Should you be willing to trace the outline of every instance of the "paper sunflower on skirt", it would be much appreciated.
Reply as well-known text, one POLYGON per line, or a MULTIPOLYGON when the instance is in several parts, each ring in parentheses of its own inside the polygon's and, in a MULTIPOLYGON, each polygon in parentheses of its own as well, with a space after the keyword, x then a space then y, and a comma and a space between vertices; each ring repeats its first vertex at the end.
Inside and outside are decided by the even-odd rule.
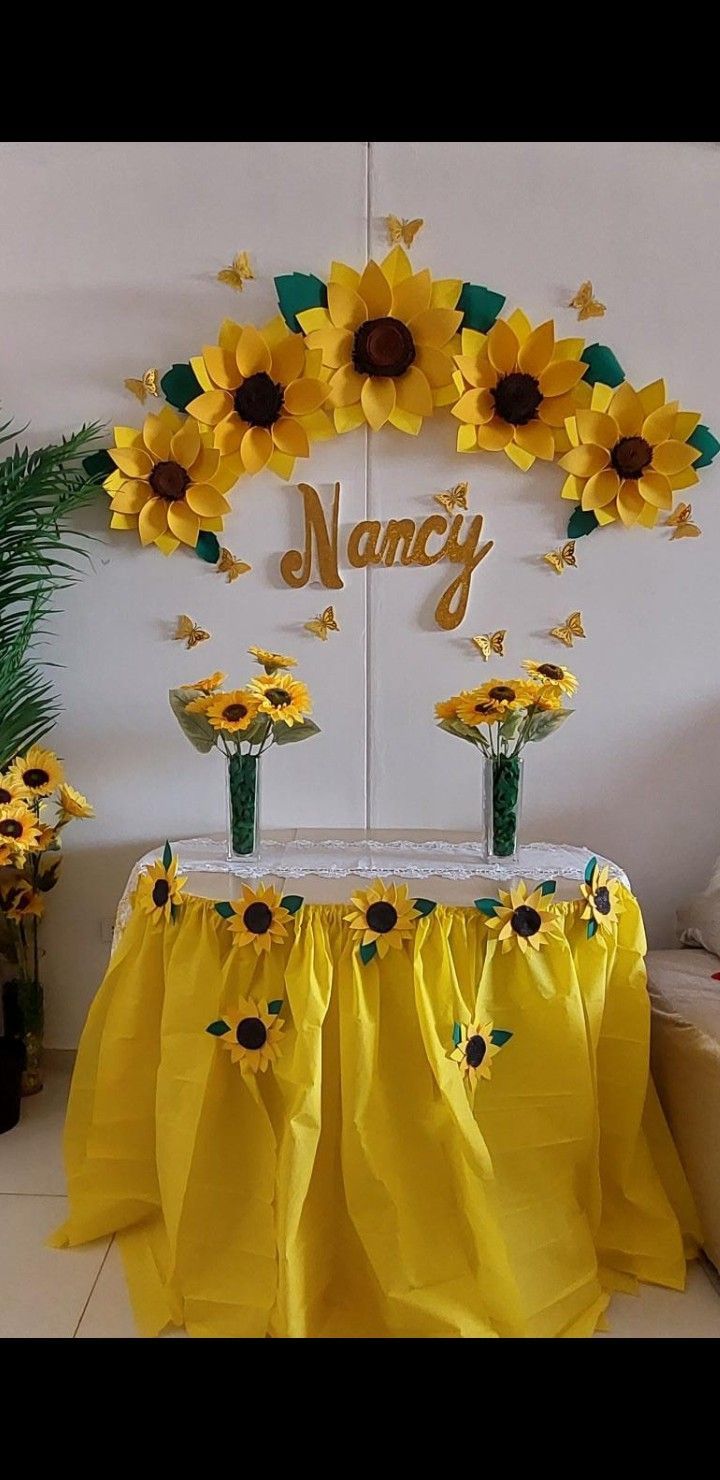
POLYGON ((422 912, 416 909, 405 885, 387 884, 377 878, 368 890, 357 892, 351 896, 353 910, 343 917, 352 930, 361 936, 360 945, 361 953, 371 951, 383 959, 391 949, 401 949, 405 940, 412 935, 415 922, 422 912))
POLYGON ((270 1011, 266 1001, 252 1002, 241 998, 235 1013, 227 1013, 207 1027, 206 1031, 218 1039, 230 1053, 231 1060, 245 1073, 266 1072, 270 1064, 278 1058, 281 1051, 280 1039, 285 1022, 276 1014, 270 1011))
POLYGON ((462 332, 462 353, 455 356, 457 367, 455 383, 460 395, 451 412, 461 423, 456 444, 459 452, 476 450, 503 451, 524 472, 539 458, 550 462, 567 444, 564 422, 589 395, 587 387, 582 388, 582 378, 588 366, 580 358, 584 341, 580 339, 556 340, 553 321, 547 321, 534 329, 520 308, 506 320, 498 320, 486 335, 468 328, 462 332))
POLYGON ((587 936, 591 937, 601 930, 611 933, 623 908, 620 896, 620 886, 618 880, 609 877, 609 866, 600 867, 596 858, 592 858, 586 868, 585 881, 581 886, 581 893, 585 901, 585 907, 581 915, 581 919, 587 920, 587 936))
POLYGON ((125 427, 114 427, 115 445, 108 450, 117 469, 105 479, 104 486, 111 499, 111 529, 137 530, 142 545, 155 544, 166 555, 172 554, 181 542, 195 548, 201 530, 220 531, 231 506, 225 496, 243 471, 238 459, 222 457, 212 444, 212 435, 198 426, 197 422, 166 407, 160 413, 147 415, 141 430, 125 427))
POLYGON ((492 1021, 475 1025, 455 1024, 453 1034, 455 1047, 447 1056, 458 1064, 463 1076, 473 1088, 478 1078, 490 1081, 492 1074, 492 1060, 513 1035, 506 1031, 494 1030, 492 1021))
POLYGON ((526 883, 522 880, 508 891, 499 889, 499 898, 492 913, 484 907, 491 902, 481 901, 477 903, 486 915, 486 923, 489 929, 496 929, 504 953, 516 947, 524 954, 530 949, 537 950, 548 944, 550 936, 557 933, 557 925, 554 915, 545 906, 545 896, 541 885, 528 894, 526 883))
POLYGON ((215 448, 224 455, 239 456, 242 468, 251 475, 268 468, 285 479, 291 476, 296 458, 309 456, 311 441, 332 437, 333 425, 322 408, 328 396, 328 384, 321 377, 321 355, 309 352, 303 337, 291 333, 279 315, 262 329, 225 320, 221 326, 218 345, 204 347, 201 356, 190 359, 192 367, 203 390, 186 408, 189 415, 212 430, 215 448))
POLYGON ((667 402, 664 380, 657 380, 638 391, 625 381, 614 391, 598 382, 593 388, 590 409, 580 409, 565 422, 572 447, 559 461, 568 475, 561 491, 563 497, 580 504, 583 511, 592 511, 601 525, 620 519, 623 524, 654 527, 660 511, 671 511, 675 492, 699 481, 692 465, 703 455, 687 442, 700 421, 700 413, 680 411, 678 401, 667 402))
POLYGON ((182 901, 182 892, 187 880, 177 874, 178 863, 177 858, 172 854, 169 843, 166 843, 162 858, 144 870, 138 882, 135 894, 135 905, 150 916, 156 923, 165 922, 175 918, 178 906, 182 901))
POLYGON ((231 932, 234 946, 241 947, 252 946, 257 955, 267 952, 275 945, 280 944, 287 938, 287 926, 292 917, 291 912, 282 905, 280 892, 273 887, 259 884, 256 891, 243 884, 241 899, 230 902, 229 928, 231 932))
POLYGON ((380 264, 371 259, 361 273, 346 264, 333 262, 327 289, 327 308, 313 307, 296 314, 310 349, 321 351, 323 365, 330 373, 330 400, 337 432, 344 432, 366 424, 377 431, 387 423, 414 436, 437 406, 447 405, 454 398, 452 357, 462 313, 455 308, 463 286, 460 280, 433 281, 429 270, 414 273, 405 251, 396 246, 380 264))

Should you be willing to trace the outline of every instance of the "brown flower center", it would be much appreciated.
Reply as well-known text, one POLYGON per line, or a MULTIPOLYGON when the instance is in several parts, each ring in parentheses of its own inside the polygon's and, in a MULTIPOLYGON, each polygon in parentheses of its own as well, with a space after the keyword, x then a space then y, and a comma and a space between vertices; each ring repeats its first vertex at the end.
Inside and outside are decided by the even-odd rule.
POLYGON ((292 696, 287 690, 279 688, 270 688, 265 691, 265 697, 273 707, 280 708, 284 707, 292 703, 292 696))
POLYGON ((13 800, 12 793, 0 785, 0 805, 5 805, 9 803, 13 800))
POLYGON ((149 482, 155 495, 169 502, 181 500, 191 480, 187 472, 180 464, 170 461, 164 461, 156 464, 149 478, 149 482))
POLYGON ((50 778, 49 774, 45 769, 39 768, 30 768, 23 772, 23 781, 25 785, 31 789, 38 789, 48 785, 50 778))
POLYGON ((524 938, 528 938, 534 935, 540 930, 542 921, 538 912, 530 906, 524 905, 516 908, 511 917, 511 926, 515 933, 524 938))
POLYGON ((260 1050, 267 1041, 267 1030, 261 1019, 254 1017, 249 1017, 241 1020, 236 1029, 236 1039, 239 1045, 248 1050, 260 1050))
POLYGON ((639 479, 652 460, 652 446, 642 437, 638 436, 622 437, 612 449, 611 458, 612 465, 619 476, 625 479, 639 479))
POLYGON ((265 372, 258 372, 248 377, 234 394, 234 407, 238 417, 250 425, 268 428, 276 422, 283 411, 284 389, 265 372))
POLYGON ((602 915, 609 915, 611 908, 611 902, 608 887, 602 886, 595 891, 594 898, 595 909, 602 915))
POLYGON ((163 907, 168 901, 170 894, 170 887, 167 879, 158 879, 155 883, 153 888, 152 895, 153 903, 159 907, 163 907))
POLYGON ((248 715, 248 708, 243 704, 237 703, 226 706, 222 712, 222 717, 231 722, 239 721, 248 715))
POLYGON ((0 835, 10 838, 15 839, 21 836, 23 831, 21 823, 16 818, 7 818, 0 821, 0 835))
POLYGON ((477 703, 474 707, 474 712, 483 715, 494 715, 496 711, 495 707, 492 703, 485 701, 477 703))
POLYGON ((488 691, 488 697, 496 702, 510 702, 516 699, 516 692, 513 688, 503 685, 498 685, 488 691))
POLYGON ((487 1050, 487 1045, 484 1039, 481 1035, 473 1035, 468 1040, 466 1045, 465 1056, 468 1064, 471 1068, 475 1069, 479 1068, 483 1061, 487 1050))
POLYGON ((538 666, 537 672, 549 680, 560 682, 563 678, 563 669, 556 665, 549 663, 545 663, 538 666))
POLYGON ((502 377, 491 393, 494 399, 497 415, 512 425, 525 425, 534 418, 543 398, 537 379, 533 376, 522 372, 513 372, 502 377))
POLYGON ((392 930, 397 923, 398 915, 394 906, 386 901, 379 901, 371 904, 366 911, 366 922, 369 928, 379 934, 385 934, 392 930))
POLYGON ((415 360, 416 350, 412 335, 406 325, 394 317, 384 317, 365 321, 355 333, 352 355, 353 364, 356 372, 374 377, 398 377, 404 374, 415 360))
POLYGON ((243 922, 247 930, 254 934, 266 934, 271 925, 273 917, 272 912, 268 905, 262 901, 256 901, 247 906, 243 914, 243 922))

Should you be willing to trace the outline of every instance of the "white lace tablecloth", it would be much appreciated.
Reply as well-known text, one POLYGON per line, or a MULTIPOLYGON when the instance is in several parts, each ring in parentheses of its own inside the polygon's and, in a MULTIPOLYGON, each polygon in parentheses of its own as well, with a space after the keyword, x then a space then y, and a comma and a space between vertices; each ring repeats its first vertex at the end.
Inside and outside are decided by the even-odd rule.
MULTIPOLYGON (((455 881, 484 879, 501 884, 517 878, 581 882, 592 851, 582 847, 541 843, 524 845, 513 860, 488 860, 480 839, 448 835, 429 838, 417 833, 404 836, 345 832, 327 837, 320 833, 268 835, 263 841, 257 858, 227 860, 224 835, 180 840, 171 844, 182 874, 188 876, 188 892, 214 898, 231 898, 238 893, 241 880, 265 878, 275 881, 303 878, 307 884, 305 898, 330 901, 348 898, 353 888, 343 884, 341 891, 313 881, 375 878, 432 879, 455 881), (212 885, 208 875, 218 876, 212 885)), ((162 855, 162 843, 138 860, 131 872, 117 911, 114 946, 129 918, 132 894, 142 870, 162 855)), ((446 889, 438 891, 446 902, 467 903, 476 893, 476 886, 471 890, 446 889)), ((629 888, 629 881, 622 868, 597 854, 600 863, 608 865, 611 874, 629 888)))

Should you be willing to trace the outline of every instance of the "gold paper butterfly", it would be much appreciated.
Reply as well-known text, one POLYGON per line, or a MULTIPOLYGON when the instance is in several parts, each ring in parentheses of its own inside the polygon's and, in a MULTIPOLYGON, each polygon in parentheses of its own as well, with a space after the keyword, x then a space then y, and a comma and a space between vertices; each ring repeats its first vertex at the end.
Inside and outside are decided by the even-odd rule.
POLYGON ((185 640, 187 649, 191 649, 200 643, 210 638, 211 634, 207 631, 201 628, 187 615, 181 615, 178 619, 175 634, 175 640, 185 640))
POLYGON ((221 269, 217 274, 218 281, 231 287, 239 292, 243 291, 245 282, 254 279, 255 275, 249 260, 249 255, 245 250, 235 255, 231 266, 221 269))
POLYGON ((217 567, 218 573, 226 573, 228 583, 234 582, 239 576, 252 570, 251 565, 238 559, 226 548, 221 548, 219 561, 217 567))
POLYGON ((699 537, 702 533, 701 529, 692 521, 692 504, 681 503, 675 511, 664 522, 666 526, 674 526, 671 539, 692 538, 699 537))
POLYGON ((542 558, 547 563, 559 574, 563 573, 565 567, 576 567, 577 563, 575 555, 575 540, 569 540, 559 549, 546 553, 542 558))
POLYGON ((584 630, 581 611, 575 611, 569 615, 565 623, 550 629, 550 635, 562 642, 567 647, 572 647, 575 638, 583 638, 587 635, 584 630))
POLYGON ((467 498, 469 485, 467 481, 457 484, 450 490, 433 495, 435 501, 450 514, 456 509, 468 510, 467 498))
POLYGON ((491 634, 472 636, 471 641, 480 653, 486 663, 493 654, 504 657, 504 641, 507 634, 507 629, 501 629, 491 634))
POLYGON ((159 370, 155 367, 145 371, 141 379, 129 377, 124 380, 124 385, 143 405, 148 395, 159 398, 161 393, 158 387, 159 370))
POLYGON ((391 214, 385 217, 390 244, 411 247, 415 237, 425 224, 422 218, 407 220, 391 214))
POLYGON ((593 296, 593 286, 591 280, 587 280, 582 283, 574 296, 570 301, 568 306, 577 310, 578 320, 604 316, 607 307, 593 296))
POLYGON ((340 628, 335 616, 334 609, 331 604, 317 617, 304 624, 305 629, 325 642, 331 630, 337 632, 340 628))

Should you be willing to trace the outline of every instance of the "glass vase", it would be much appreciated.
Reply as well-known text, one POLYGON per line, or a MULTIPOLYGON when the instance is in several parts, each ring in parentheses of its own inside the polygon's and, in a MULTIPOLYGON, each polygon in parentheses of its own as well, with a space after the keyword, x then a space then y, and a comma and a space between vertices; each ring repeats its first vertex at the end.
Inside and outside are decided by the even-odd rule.
POLYGON ((42 1059, 44 1030, 44 994, 41 982, 27 978, 15 978, 3 984, 3 1010, 4 1032, 6 1037, 22 1041, 25 1049, 25 1065, 22 1076, 21 1092, 23 1097, 34 1095, 43 1089, 42 1059))
POLYGON ((227 856, 229 860, 239 857, 255 857, 259 851, 260 839, 260 756, 236 752, 228 759, 227 774, 227 856))
POLYGON ((523 772, 523 760, 518 756, 500 756, 487 757, 484 762, 484 808, 487 852, 489 857, 507 859, 517 855, 522 796, 523 772))

